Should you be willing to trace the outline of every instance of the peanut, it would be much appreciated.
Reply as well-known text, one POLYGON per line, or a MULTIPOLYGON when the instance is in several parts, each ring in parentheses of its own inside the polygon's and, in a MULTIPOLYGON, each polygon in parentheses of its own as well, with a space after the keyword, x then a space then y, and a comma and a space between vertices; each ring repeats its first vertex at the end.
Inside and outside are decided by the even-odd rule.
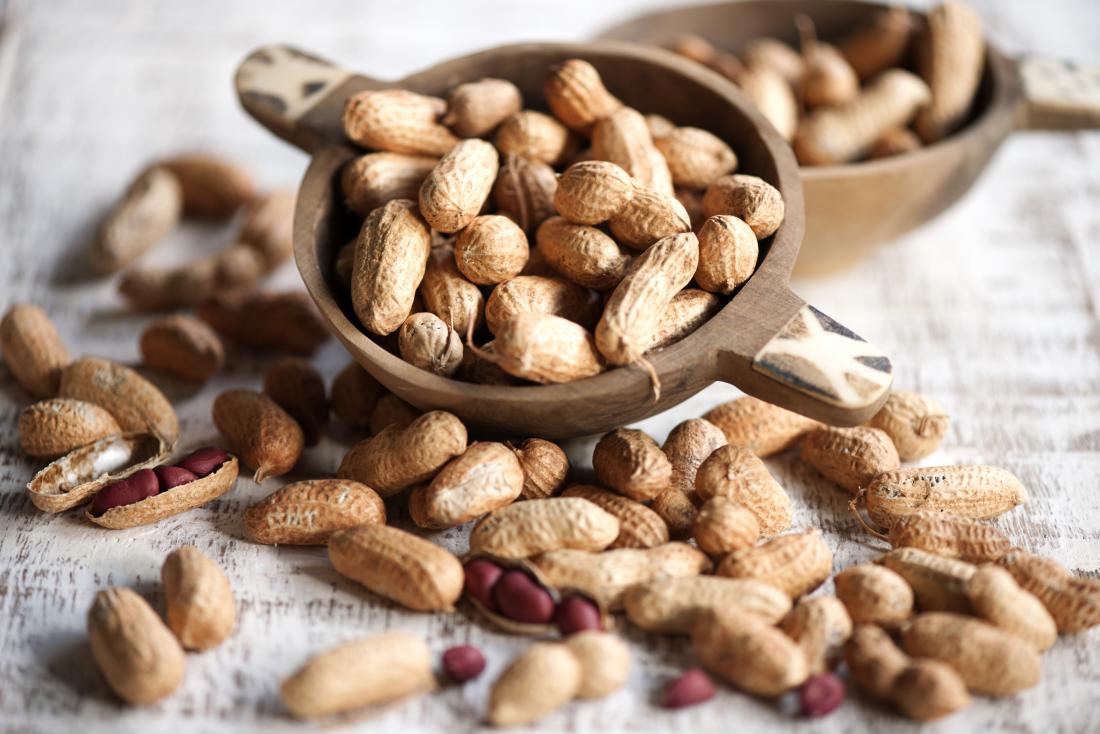
POLYGON ((586 134, 596 122, 609 115, 622 106, 621 102, 607 91, 596 68, 588 62, 580 59, 570 59, 552 68, 544 85, 544 95, 547 103, 554 115, 570 129, 586 134))
POLYGON ((775 537, 760 545, 735 551, 724 558, 716 570, 716 574, 733 578, 753 578, 768 583, 785 592, 793 599, 808 593, 824 583, 831 571, 832 553, 822 538, 820 530, 809 529, 803 531, 775 537))
POLYGON ((567 128, 551 116, 532 110, 522 110, 505 119, 497 130, 494 139, 496 147, 502 154, 519 156, 550 165, 556 165, 569 155, 575 147, 575 141, 567 128))
POLYGON ((490 694, 488 720, 491 725, 499 727, 524 725, 534 722, 573 699, 581 689, 584 673, 580 662, 567 645, 559 643, 541 642, 532 645, 513 661, 493 684, 490 694))
POLYGON ((845 606, 853 622, 857 624, 877 624, 887 628, 896 627, 912 615, 914 599, 913 592, 905 579, 897 573, 885 567, 871 564, 861 564, 844 569, 834 577, 836 595, 845 606))
POLYGON ((519 89, 512 83, 504 79, 485 78, 477 81, 461 84, 453 88, 448 97, 447 112, 443 120, 457 135, 463 138, 481 137, 490 133, 505 120, 522 109, 522 96, 519 89))
POLYGON ((801 599, 778 625, 802 650, 812 674, 823 673, 833 668, 840 659, 844 645, 852 634, 853 623, 844 605, 836 597, 823 596, 810 599, 801 599))
POLYGON ((775 187, 758 177, 740 174, 735 174, 719 178, 709 186, 703 200, 704 212, 708 218, 717 215, 731 215, 740 219, 748 225, 758 240, 764 239, 774 234, 781 224, 785 215, 785 206, 781 195, 775 187))
POLYGON ((379 399, 382 388, 370 374, 355 362, 350 362, 334 378, 330 389, 332 409, 336 416, 352 427, 360 428, 368 425, 371 413, 379 399))
POLYGON ((671 486, 661 492, 650 501, 650 508, 668 525, 670 537, 676 539, 684 539, 690 536, 697 510, 688 495, 671 486))
POLYGON ((741 52, 741 59, 746 66, 762 65, 770 68, 776 72, 791 86, 797 85, 805 70, 805 62, 803 57, 789 45, 777 39, 768 37, 757 37, 746 42, 741 52))
POLYGON ((462 338, 470 331, 478 329, 483 319, 485 308, 485 300, 479 288, 464 277, 458 270, 452 249, 448 247, 439 247, 431 250, 419 291, 426 309, 438 317, 462 338))
POLYGON ((484 552, 499 558, 526 558, 550 551, 565 548, 589 551, 599 551, 608 547, 619 535, 621 524, 618 518, 589 500, 579 497, 561 497, 534 500, 505 506, 493 511, 474 526, 469 539, 471 552, 484 552))
POLYGON ((669 530, 663 520, 652 510, 641 503, 593 485, 574 485, 563 492, 563 497, 578 497, 593 503, 620 520, 620 531, 609 548, 649 548, 669 542, 669 530))
POLYGON ((881 409, 867 423, 886 432, 894 443, 902 461, 914 461, 924 458, 936 450, 948 430, 950 419, 945 410, 932 399, 914 392, 892 391, 881 409))
POLYGON ((868 159, 881 159, 905 154, 919 149, 922 145, 920 138, 907 128, 893 128, 882 133, 875 141, 868 152, 868 159))
MULTIPOLYGON (((515 623, 526 626, 545 626, 552 620, 555 610, 555 602, 550 592, 524 570, 504 570, 498 581, 494 583, 490 591, 492 603, 491 610, 498 612, 510 626, 515 623)), ((499 624, 500 620, 493 620, 499 624)))
POLYGON ((1021 588, 1010 573, 1002 567, 991 564, 981 565, 966 583, 965 592, 975 613, 995 626, 1023 639, 1040 652, 1049 649, 1057 639, 1058 632, 1056 623, 1038 598, 1021 588))
POLYGON ((985 63, 985 44, 981 20, 973 9, 961 2, 946 0, 926 13, 924 31, 918 39, 916 46, 917 66, 931 93, 929 105, 917 116, 916 129, 925 142, 934 142, 955 131, 964 121, 969 111, 980 82, 985 63))
POLYGON ((670 461, 672 471, 670 479, 671 487, 686 495, 694 493, 696 475, 699 467, 712 453, 726 444, 725 436, 715 425, 704 419, 696 418, 681 422, 670 431, 662 449, 670 461))
POLYGON ((730 445, 721 447, 715 451, 698 468, 695 483, 697 496, 702 502, 715 497, 725 497, 744 506, 756 516, 761 534, 765 537, 775 535, 791 526, 793 511, 789 497, 771 475, 761 460, 747 449, 730 445))
POLYGON ((553 587, 575 589, 594 600, 608 611, 616 611, 622 608, 625 592, 633 585, 653 580, 697 575, 710 567, 709 561, 704 554, 684 543, 670 543, 648 549, 618 549, 597 553, 568 549, 550 551, 533 559, 534 565, 553 587))
POLYGON ((715 685, 708 675, 700 668, 693 668, 688 670, 668 684, 662 692, 661 701, 661 706, 670 709, 678 709, 697 705, 713 698, 716 692, 715 685))
POLYGON ((90 254, 91 265, 102 274, 120 270, 139 257, 167 236, 178 224, 183 206, 183 198, 179 180, 165 168, 156 166, 146 169, 132 182, 104 220, 90 254))
POLYGON ((571 223, 562 217, 555 216, 547 219, 539 226, 537 233, 537 245, 551 267, 577 285, 598 290, 608 290, 618 284, 625 274, 630 259, 613 239, 595 227, 571 223))
POLYGON ((343 113, 343 125, 345 133, 354 142, 365 147, 396 153, 430 156, 443 156, 460 142, 439 120, 446 108, 445 100, 398 89, 360 91, 347 99, 343 113))
POLYGON ((424 181, 419 192, 419 212, 432 228, 444 233, 454 233, 469 225, 477 215, 487 200, 498 172, 498 153, 490 143, 479 139, 467 139, 459 143, 438 161, 436 166, 424 181))
POLYGON ((654 143, 667 162, 673 181, 676 185, 690 189, 705 189, 718 178, 731 173, 737 167, 737 158, 733 150, 722 140, 708 131, 693 127, 676 127, 662 135, 654 135, 654 143))
POLYGON ((435 687, 429 649, 422 639, 403 632, 389 632, 338 646, 313 657, 281 684, 280 693, 285 706, 297 718, 319 718, 352 710, 396 701, 431 690, 435 687))
POLYGON ((753 546, 759 538, 760 530, 756 515, 746 508, 723 496, 715 496, 705 502, 697 513, 692 529, 692 535, 700 549, 712 557, 722 556, 733 551, 753 546))
POLYGON ((492 196, 501 214, 512 217, 526 233, 533 234, 540 224, 554 214, 554 199, 557 186, 557 175, 550 165, 518 156, 506 156, 493 188, 492 196))
POLYGON ((421 415, 406 426, 390 425, 373 437, 357 444, 345 455, 338 471, 338 477, 359 481, 376 490, 383 498, 391 496, 408 487, 431 478, 451 459, 459 455, 466 449, 467 429, 455 415, 441 411, 434 411, 421 415))
MULTIPOLYGON (((799 106, 791 85, 777 68, 758 62, 747 62, 744 70, 737 75, 736 81, 742 92, 774 127, 785 140, 790 141, 795 135, 799 125, 799 106)), ((799 67, 802 63, 800 58, 799 67)))
POLYGON ((553 197, 554 208, 569 222, 586 225, 596 225, 606 221, 623 210, 633 197, 638 187, 629 174, 612 162, 591 160, 575 163, 564 171, 558 181, 553 197))
POLYGON ((485 657, 477 648, 471 645, 460 645, 447 649, 443 654, 441 660, 443 671, 449 679, 457 683, 463 683, 476 678, 483 672, 486 665, 485 657))
POLYGON ((333 533, 328 544, 330 560, 337 571, 361 584, 371 591, 415 611, 451 611, 462 592, 464 577, 462 565, 453 554, 429 541, 397 528, 376 524, 369 524, 333 533))
POLYGON ((860 87, 859 79, 856 73, 838 49, 817 39, 813 24, 807 16, 797 16, 796 23, 802 37, 802 53, 804 61, 804 71, 799 83, 799 91, 803 104, 809 109, 843 104, 858 96, 860 87))
POLYGON ((385 428, 392 425, 397 429, 404 429, 413 423, 422 413, 393 394, 387 393, 380 396, 370 413, 368 426, 370 431, 375 434, 381 433, 385 428))
POLYGON ((758 696, 777 696, 801 684, 809 676, 809 669, 801 648, 781 631, 753 615, 739 614, 736 608, 713 613, 709 618, 698 622, 693 626, 692 643, 696 656, 705 667, 739 689, 758 696))
POLYGON ((561 278, 524 275, 500 284, 494 288, 485 306, 485 315, 490 331, 498 336, 505 323, 522 313, 546 314, 560 317, 585 327, 596 324, 599 305, 584 288, 561 278))
POLYGON ((37 399, 57 396, 62 370, 72 361, 67 348, 47 314, 40 307, 29 304, 18 303, 11 306, 0 321, 0 347, 9 370, 20 386, 37 399))
POLYGON ((365 484, 345 479, 317 479, 287 484, 246 510, 244 516, 244 529, 246 537, 256 542, 279 545, 325 545, 334 532, 367 524, 386 524, 386 512, 384 503, 379 495, 365 484))
POLYGON ((205 219, 223 220, 229 217, 250 201, 256 194, 255 184, 245 168, 233 162, 215 155, 203 154, 187 154, 155 162, 154 167, 163 168, 173 175, 179 184, 182 197, 184 214, 205 219))
POLYGON ((420 487, 413 491, 409 499, 409 515, 418 526, 431 529, 443 529, 460 525, 511 503, 518 498, 523 486, 523 472, 518 460, 508 446, 493 442, 475 442, 441 469, 428 485, 420 487))
POLYGON ((901 66, 909 46, 914 23, 907 8, 896 6, 877 11, 872 15, 871 20, 846 35, 840 44, 840 51, 861 80, 866 80, 889 68, 901 66))
POLYGON ((277 359, 268 369, 264 376, 263 392, 290 415, 303 431, 305 446, 312 446, 317 444, 328 423, 329 407, 323 377, 307 360, 288 356, 277 359))
POLYGON ((169 627, 186 649, 205 651, 218 645, 230 635, 235 624, 236 606, 228 578, 216 563, 193 546, 184 546, 168 555, 162 567, 161 574, 166 606, 166 619, 169 627))
POLYGON ((97 594, 88 613, 87 622, 89 640, 94 660, 110 686, 128 704, 149 705, 171 694, 182 681, 185 665, 185 656, 180 644, 144 599, 128 588, 112 587, 97 594))
POLYGON ((729 294, 749 279, 755 270, 759 254, 758 240, 751 227, 738 217, 726 214, 719 214, 707 218, 698 233, 700 248, 699 264, 694 277, 696 282, 703 290, 713 293, 729 294))
POLYGON ((997 528, 977 520, 934 511, 916 513, 897 518, 890 529, 888 538, 893 548, 914 547, 946 558, 955 558, 972 563, 997 560, 1010 550, 1010 542, 997 528))
POLYGON ((419 368, 443 376, 451 376, 458 370, 463 358, 462 340, 458 333, 431 312, 412 313, 401 326, 398 332, 398 350, 403 360, 419 368))
POLYGON ((660 318, 674 296, 691 281, 698 263, 698 242, 694 234, 689 233, 672 235, 660 240, 638 257, 624 278, 615 288, 607 302, 595 332, 597 348, 609 363, 617 365, 627 364, 638 360, 650 346, 660 318))
POLYGON ((302 292, 269 293, 264 292, 219 294, 200 303, 197 310, 198 316, 222 336, 252 348, 285 351, 303 356, 310 355, 329 338, 329 332, 308 295, 302 292))
POLYGON ((1020 586, 1039 598, 1056 622, 1059 632, 1066 633, 1075 633, 1100 624, 1100 580, 1071 576, 1063 566, 1053 559, 1036 556, 1019 549, 1013 549, 997 561, 1011 572, 1020 586))
POLYGON ((697 622, 707 619, 710 614, 726 609, 735 609, 743 613, 756 616, 770 624, 778 623, 791 609, 791 601, 787 595, 771 585, 751 579, 732 579, 714 576, 687 576, 673 579, 661 579, 632 586, 624 596, 625 609, 631 622, 648 631, 666 634, 689 635, 697 622))
POLYGON ((378 335, 386 335, 396 331, 410 314, 417 289, 423 279, 431 248, 431 235, 426 224, 417 213, 415 203, 408 200, 394 200, 371 212, 364 223, 357 240, 352 276, 351 295, 356 316, 367 330, 378 335))
POLYGON ((653 439, 640 430, 620 428, 603 436, 597 444, 593 453, 593 467, 600 482, 622 495, 637 501, 649 500, 669 485, 672 470, 670 461, 653 439))
POLYGON ((946 663, 957 671, 970 691, 992 696, 1006 696, 1034 686, 1039 682, 1041 667, 1039 655, 1027 642, 984 622, 960 615, 946 612, 928 612, 918 616, 902 630, 902 646, 908 654, 918 657, 931 657, 946 663))
POLYGON ((505 371, 513 376, 544 384, 566 382, 596 375, 603 370, 603 362, 591 334, 581 326, 564 318, 544 313, 525 312, 515 315, 499 326, 494 343, 495 362, 505 371))
POLYGON ((248 467, 254 470, 254 481, 261 483, 265 478, 284 475, 293 468, 300 457, 305 444, 303 431, 294 419, 268 396, 258 392, 242 389, 230 389, 219 394, 213 403, 212 412, 213 421, 232 449, 248 467))
POLYGON ((149 432, 159 436, 169 443, 174 443, 179 434, 179 424, 172 405, 160 390, 128 367, 99 358, 87 357, 71 363, 62 370, 58 395, 63 398, 71 398, 93 403, 107 410, 115 419, 124 432, 149 432))
POLYGON ((685 288, 674 295, 662 313, 647 351, 650 352, 664 348, 684 338, 705 323, 722 305, 718 298, 712 294, 692 288, 685 288))
POLYGON ((557 444, 538 438, 526 439, 515 451, 524 472, 524 483, 520 498, 529 500, 548 498, 558 493, 564 485, 570 469, 569 460, 565 453, 557 444))
POLYGON ((985 519, 998 516, 1027 501, 1026 489, 1014 475, 1006 470, 990 466, 963 465, 957 466, 899 469, 881 474, 873 480, 866 490, 865 501, 871 519, 883 527, 890 528, 900 518, 926 511, 946 513, 977 519, 985 519))
POLYGON ((867 427, 841 428, 829 426, 822 426, 809 432, 802 443, 801 458, 815 468, 825 477, 853 494, 869 484, 879 474, 896 469, 901 465, 898 454, 890 438, 884 431, 867 427))
POLYGON ((820 108, 799 124, 793 143, 799 162, 804 165, 821 165, 840 164, 862 157, 885 131, 905 126, 930 99, 929 87, 916 76, 902 69, 890 69, 879 75, 866 86, 856 98, 841 106, 820 108))
POLYGON ((293 252, 293 221, 297 195, 295 191, 284 189, 278 189, 256 197, 249 202, 245 210, 243 222, 237 236, 239 241, 259 253, 263 261, 262 274, 270 272, 290 258, 293 252))
POLYGON ((454 245, 454 255, 457 267, 467 279, 478 285, 494 285, 514 278, 521 273, 530 255, 527 238, 520 226, 507 217, 498 215, 484 215, 477 217, 459 233, 454 245))
POLYGON ((159 319, 148 326, 140 336, 140 348, 144 364, 152 368, 169 373, 186 380, 205 382, 222 368, 225 359, 224 348, 217 334, 205 323, 189 315, 178 314, 159 319))
POLYGON ((346 164, 341 173, 341 190, 350 209, 361 217, 365 217, 372 211, 395 199, 415 199, 423 181, 435 167, 437 159, 433 157, 384 152, 377 152, 361 156, 346 164))
POLYGON ((691 219, 681 203, 670 194, 639 186, 627 203, 608 220, 612 233, 619 243, 637 250, 645 250, 664 238, 677 234, 691 232, 691 219))
POLYGON ((749 396, 745 396, 722 404, 702 416, 723 431, 729 444, 736 447, 743 447, 763 458, 787 450, 811 430, 819 425, 816 421, 749 396))
POLYGON ((55 398, 35 403, 24 408, 19 417, 18 430, 21 450, 28 455, 36 458, 53 459, 105 437, 121 433, 122 429, 108 411, 93 403, 71 399, 55 398))
POLYGON ((163 439, 148 433, 112 434, 75 449, 49 464, 35 475, 27 485, 28 496, 36 507, 47 512, 58 512, 69 509, 85 501, 113 481, 127 477, 140 470, 154 465, 169 450, 163 439))
POLYGON ((977 569, 974 565, 957 560, 939 557, 914 548, 902 548, 886 554, 880 561, 888 568, 904 578, 911 588, 918 607, 923 610, 969 613, 973 611, 966 590, 967 583, 977 569))
POLYGON ((581 665, 581 681, 575 697, 582 699, 601 698, 610 695, 624 686, 629 675, 631 664, 631 656, 629 648, 619 637, 596 630, 587 630, 570 636, 565 644, 581 665))
POLYGON ((672 194, 672 177, 667 163, 653 141, 644 117, 636 110, 623 106, 597 122, 592 129, 592 155, 594 159, 608 161, 620 167, 640 185, 664 194, 672 194))

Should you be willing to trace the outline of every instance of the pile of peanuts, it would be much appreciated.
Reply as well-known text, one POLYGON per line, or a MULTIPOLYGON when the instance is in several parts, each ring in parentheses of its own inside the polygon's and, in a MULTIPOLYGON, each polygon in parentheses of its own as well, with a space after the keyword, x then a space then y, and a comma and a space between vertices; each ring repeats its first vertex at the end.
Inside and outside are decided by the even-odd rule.
POLYGON ((595 66, 574 58, 548 70, 543 100, 524 100, 514 83, 489 78, 455 86, 446 100, 399 89, 363 91, 348 99, 342 123, 349 140, 372 151, 347 163, 340 180, 349 209, 365 218, 357 237, 339 250, 333 268, 363 329, 414 366, 449 377, 490 384, 560 383, 596 375, 608 367, 634 363, 696 330, 755 272, 762 240, 772 236, 784 218, 784 203, 777 189, 757 176, 734 174, 738 157, 727 143, 706 130, 684 126, 628 108, 607 90, 595 66), (524 107, 544 101, 551 114, 524 107))
POLYGON ((738 56, 717 49, 700 36, 682 36, 669 43, 670 49, 709 67, 733 80, 784 137, 792 142, 800 163, 807 166, 832 165, 904 154, 942 139, 965 125, 980 84, 985 60, 985 43, 980 18, 969 6, 955 0, 946 0, 920 18, 901 6, 876 11, 868 23, 852 30, 834 45, 818 40, 811 21, 802 15, 795 20, 802 40, 798 51, 776 38, 760 37, 746 43, 738 56))
MULTIPOLYGON (((972 695, 1007 696, 1039 683, 1041 655, 1058 637, 1100 624, 1100 581, 1070 575, 1058 562, 1019 549, 988 521, 1027 502, 1027 491, 1012 473, 991 466, 904 467, 933 453, 950 427, 947 412, 929 397, 896 390, 866 426, 833 428, 745 396, 675 426, 662 447, 643 431, 621 427, 594 445, 591 476, 574 470, 561 446, 535 437, 518 444, 471 440, 460 418, 442 411, 420 413, 387 393, 358 365, 348 365, 331 384, 332 407, 345 425, 374 434, 350 447, 333 477, 289 482, 243 512, 244 535, 256 544, 324 545, 336 572, 409 610, 450 614, 460 609, 502 632, 539 638, 512 661, 491 685, 486 716, 494 727, 529 724, 570 702, 606 696, 627 684, 631 649, 614 631, 627 623, 649 634, 688 637, 698 664, 668 683, 657 699, 670 710, 700 704, 716 695, 716 681, 761 698, 796 695, 803 716, 824 716, 843 704, 849 682, 915 720, 937 719, 969 706, 972 695), (833 552, 818 528, 792 528, 794 505, 763 459, 791 450, 850 497, 854 530, 889 547, 875 559, 834 572, 833 552), (390 524, 395 513, 430 531, 468 525, 468 555, 460 558, 431 539, 390 524), (832 594, 817 592, 832 578, 832 594)), ((88 520, 108 528, 133 527, 196 507, 233 488, 239 461, 260 481, 292 471, 307 444, 326 433, 330 403, 324 380, 306 360, 285 355, 273 361, 262 391, 228 390, 216 398, 212 415, 232 454, 211 446, 165 465, 164 456, 179 430, 169 402, 137 372, 105 360, 71 360, 44 313, 24 304, 0 321, 0 346, 16 381, 45 400, 28 406, 19 422, 22 444, 39 457, 59 456, 27 488, 35 505, 51 513, 89 502, 88 520), (156 493, 139 490, 150 476, 156 493)), ((235 604, 223 571, 195 549, 182 549, 166 565, 167 626, 141 598, 117 586, 98 594, 87 619, 94 657, 113 689, 130 704, 147 705, 172 693, 183 680, 184 648, 204 650, 232 633, 235 604)), ((486 668, 485 655, 468 644, 442 651, 437 663, 425 639, 391 631, 319 653, 281 683, 285 709, 298 718, 324 717, 427 693, 437 687, 436 666, 453 685, 477 678, 486 668)))

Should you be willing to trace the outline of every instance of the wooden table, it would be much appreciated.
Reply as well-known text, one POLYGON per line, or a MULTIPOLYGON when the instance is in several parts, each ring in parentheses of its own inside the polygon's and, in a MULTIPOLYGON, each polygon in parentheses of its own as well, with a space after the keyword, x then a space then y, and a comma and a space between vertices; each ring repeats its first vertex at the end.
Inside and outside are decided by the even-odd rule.
MULTIPOLYGON (((479 728, 489 682, 527 640, 498 635, 459 616, 412 615, 369 595, 333 573, 322 550, 261 547, 242 540, 241 510, 273 488, 242 479, 231 496, 150 528, 108 533, 70 514, 49 517, 33 509, 22 488, 37 467, 19 454, 14 422, 27 397, 4 372, 0 396, 0 731, 162 732, 290 731, 304 727, 288 719, 277 698, 277 683, 314 651, 382 629, 401 628, 425 634, 435 652, 464 641, 483 647, 491 661, 483 680, 411 702, 357 725, 366 732, 467 731, 479 728), (213 653, 189 656, 186 683, 172 698, 147 710, 127 710, 112 696, 91 661, 83 619, 94 592, 112 584, 131 585, 159 604, 158 571, 167 551, 191 542, 220 561, 233 581, 241 611, 237 634, 213 653)), ((237 60, 259 43, 286 40, 379 76, 398 76, 443 57, 512 39, 577 39, 652 4, 630 0, 448 3, 324 1, 310 3, 31 0, 4 4, 0 59, 0 308, 25 299, 45 306, 74 351, 137 361, 137 333, 148 318, 127 312, 109 282, 87 279, 82 260, 95 223, 134 171, 159 154, 197 148, 224 152, 248 163, 266 185, 294 184, 306 160, 268 135, 240 112, 229 83, 237 60)), ((926 391, 950 407, 954 422, 944 448, 930 462, 990 462, 1017 472, 1033 500, 1000 524, 1018 543, 1095 577, 1100 559, 1100 135, 1024 134, 1006 143, 977 187, 947 215, 845 274, 796 284, 801 294, 885 348, 895 359, 898 385, 926 391)), ((909 731, 915 728, 879 707, 855 699, 819 724, 797 722, 786 700, 777 706, 728 691, 698 709, 668 714, 652 704, 655 689, 691 660, 683 641, 654 639, 626 629, 637 659, 628 688, 603 701, 572 705, 545 720, 539 731, 748 731, 777 729, 909 731)), ((1045 657, 1041 685, 1006 701, 978 699, 971 709, 931 728, 946 731, 1086 732, 1100 729, 1100 632, 1061 640, 1045 657)), ((1100 6, 1091 0, 1046 4, 976 1, 995 40, 1008 51, 1039 51, 1100 63, 1100 6)), ((878 548, 860 536, 839 492, 791 455, 769 462, 797 503, 796 523, 820 525, 828 534, 839 567, 872 557, 878 548)), ((172 389, 188 446, 217 440, 209 415, 212 395, 229 385, 257 386, 265 360, 236 352, 227 372, 198 392, 172 389)), ((717 385, 682 406, 642 425, 661 441, 675 423, 737 394, 717 385)), ((219 248, 228 233, 207 227, 181 233, 153 259, 180 259, 187 250, 219 248)), ((303 460, 303 473, 333 472, 345 446, 330 439, 303 460)), ((316 361, 331 376, 347 359, 331 342, 316 361)), ((459 549, 464 531, 442 533, 441 542, 459 549)), ((585 462, 592 443, 576 442, 570 453, 585 462)), ((298 277, 288 265, 275 282, 295 286, 298 277)))

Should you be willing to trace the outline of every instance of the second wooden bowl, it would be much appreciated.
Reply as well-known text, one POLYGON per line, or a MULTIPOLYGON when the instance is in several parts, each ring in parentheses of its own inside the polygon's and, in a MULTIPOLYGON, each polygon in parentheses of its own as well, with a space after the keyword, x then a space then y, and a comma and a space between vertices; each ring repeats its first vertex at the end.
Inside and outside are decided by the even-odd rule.
POLYGON ((441 409, 456 413, 475 429, 488 434, 563 438, 598 433, 645 418, 683 401, 716 380, 727 381, 760 398, 828 422, 852 425, 868 419, 884 401, 891 379, 891 364, 883 353, 797 297, 787 285, 803 234, 802 193, 793 152, 735 89, 710 72, 664 51, 608 42, 588 44, 528 44, 503 47, 446 62, 398 81, 382 81, 343 70, 315 57, 283 46, 264 47, 248 57, 237 72, 237 90, 247 111, 276 134, 313 154, 300 188, 294 227, 295 258, 306 286, 331 328, 355 359, 391 392, 422 410, 441 409), (444 97, 454 85, 487 77, 507 78, 521 88, 527 107, 542 107, 542 86, 550 66, 578 56, 594 64, 613 93, 640 110, 664 115, 680 124, 704 127, 732 143, 738 154, 741 171, 758 175, 779 188, 788 212, 780 229, 763 243, 758 271, 712 319, 681 341, 648 357, 662 385, 660 399, 654 401, 650 374, 636 366, 613 369, 594 377, 567 384, 506 387, 474 384, 441 377, 408 364, 360 330, 348 297, 332 274, 336 250, 355 234, 360 223, 344 206, 337 181, 343 165, 361 153, 345 140, 340 117, 347 96, 363 90, 396 87, 444 97))

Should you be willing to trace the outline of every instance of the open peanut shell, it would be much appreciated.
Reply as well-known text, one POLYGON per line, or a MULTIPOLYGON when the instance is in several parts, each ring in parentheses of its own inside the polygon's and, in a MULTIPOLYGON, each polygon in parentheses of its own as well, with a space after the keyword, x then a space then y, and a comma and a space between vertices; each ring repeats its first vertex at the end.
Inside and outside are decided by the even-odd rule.
POLYGON ((44 511, 54 513, 66 510, 88 501, 99 491, 110 483, 123 479, 142 469, 152 467, 162 462, 171 448, 162 438, 150 433, 125 433, 106 437, 76 449, 49 464, 35 475, 26 487, 33 505, 44 511))
POLYGON ((92 516, 90 508, 85 511, 85 518, 98 525, 112 529, 124 529, 152 523, 202 505, 226 493, 235 485, 239 472, 239 463, 236 457, 230 456, 221 466, 209 475, 164 491, 131 504, 112 507, 99 516, 92 516))
MULTIPOLYGON (((605 632, 615 629, 615 619, 600 602, 577 590, 569 588, 557 588, 548 583, 543 574, 531 563, 525 559, 507 559, 484 553, 476 552, 468 554, 462 558, 463 566, 474 560, 481 559, 487 560, 505 569, 521 570, 529 575, 550 594, 556 606, 566 599, 579 595, 599 607, 602 627, 605 632)), ((471 595, 463 593, 470 605, 485 619, 498 629, 511 634, 539 637, 550 637, 559 634, 556 625, 552 623, 544 624, 535 624, 520 622, 513 620, 487 608, 471 595)))

